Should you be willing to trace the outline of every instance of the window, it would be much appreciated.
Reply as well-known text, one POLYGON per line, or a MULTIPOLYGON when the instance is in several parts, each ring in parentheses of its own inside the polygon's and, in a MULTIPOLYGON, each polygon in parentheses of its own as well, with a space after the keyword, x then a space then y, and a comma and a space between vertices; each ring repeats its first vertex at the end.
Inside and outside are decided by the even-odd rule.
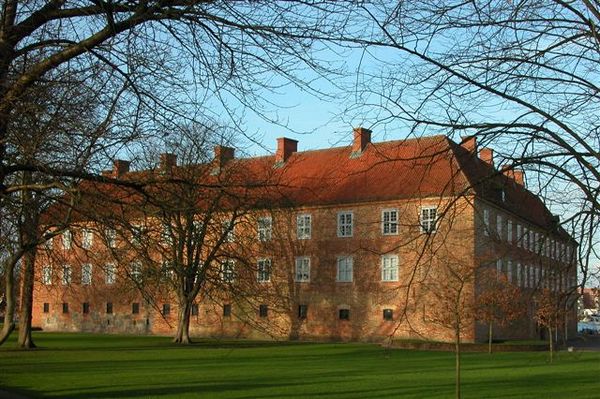
POLYGON ((268 282, 270 281, 271 273, 271 260, 269 259, 259 259, 257 263, 257 278, 258 282, 268 282))
POLYGON ((161 266, 161 278, 165 280, 171 280, 173 277, 175 272, 173 267, 173 263, 169 260, 163 259, 161 266))
POLYGON ((170 315, 170 309, 171 311, 170 304, 166 303, 167 304, 163 304, 162 309, 162 314, 163 316, 167 316, 170 315))
POLYGON ((139 261, 135 261, 130 264, 130 275, 132 280, 137 283, 140 283, 142 279, 142 265, 139 261))
POLYGON ((496 217, 496 228, 498 237, 501 241, 503 238, 503 216, 498 214, 496 217))
POLYGON ((105 267, 105 283, 109 285, 115 283, 116 279, 116 266, 113 264, 107 264, 105 267))
POLYGON ((517 247, 522 247, 522 226, 519 224, 517 224, 516 238, 517 240, 517 247))
POLYGON ((485 208, 483 210, 484 234, 485 236, 489 236, 490 224, 490 213, 489 209, 485 208))
POLYGON ((507 278, 508 282, 512 282, 512 273, 513 275, 512 266, 512 260, 509 259, 507 262, 507 278))
POLYGON ((108 228, 109 229, 105 229, 105 234, 106 244, 108 248, 115 248, 116 246, 116 232, 114 229, 108 228))
POLYGON ((382 235, 394 235, 398 234, 398 213, 397 209, 388 209, 382 211, 382 235))
POLYGON ((353 278, 353 258, 349 256, 343 256, 337 258, 337 271, 336 282, 352 282, 353 278))
POLYGON ((339 212, 337 216, 337 237, 352 237, 353 233, 353 213, 348 211, 344 212, 339 212))
POLYGON ((258 231, 258 241, 265 242, 271 240, 272 236, 272 217, 262 217, 258 219, 257 223, 258 231))
POLYGON ((350 318, 350 310, 348 309, 339 309, 339 319, 342 320, 349 320, 350 318))
POLYGON ((301 319, 305 319, 307 318, 307 314, 308 306, 306 305, 299 305, 298 308, 298 318, 301 319))
POLYGON ((503 274, 503 264, 502 259, 497 259, 496 262, 496 272, 497 278, 499 277, 502 272, 503 274))
POLYGON ((522 286, 522 280, 523 282, 522 275, 522 268, 521 263, 517 262, 516 269, 516 283, 518 287, 522 286))
POLYGON ((43 303, 43 313, 49 313, 49 303, 43 303))
POLYGON ((84 302, 82 305, 82 313, 85 314, 89 314, 90 308, 90 306, 88 302, 84 302))
POLYGON ((145 232, 144 227, 140 225, 133 224, 132 226, 131 224, 131 242, 134 246, 138 246, 142 244, 143 237, 145 232))
POLYGON ((221 269, 220 273, 221 277, 221 280, 226 283, 233 283, 235 280, 235 263, 234 261, 229 259, 229 260, 224 261, 221 265, 221 269))
POLYGON ((524 227, 523 230, 523 248, 527 250, 531 249, 530 248, 529 243, 529 231, 527 227, 524 227))
POLYGON ((296 257, 295 262, 295 282, 310 282, 310 257, 296 257))
POLYGON ((223 316, 226 317, 231 317, 232 309, 232 308, 231 304, 224 304, 223 307, 223 316))
POLYGON ((261 304, 259 307, 259 316, 262 318, 266 318, 268 315, 268 306, 265 304, 261 304))
POLYGON ((63 265, 62 270, 62 283, 63 285, 67 285, 71 284, 72 278, 72 273, 71 266, 67 265, 63 265))
POLYGON ((540 234, 537 232, 535 232, 533 236, 534 239, 533 244, 533 251, 537 253, 539 253, 540 249, 540 234))
POLYGON ((383 309, 383 320, 388 321, 393 321, 393 310, 391 309, 383 309))
POLYGON ((235 240, 235 226, 233 220, 229 221, 223 221, 222 224, 222 234, 224 237, 224 242, 234 242, 235 240))
POLYGON ((67 303, 62 303, 62 313, 65 314, 69 313, 69 304, 67 303))
POLYGON ((512 243, 513 239, 513 223, 511 219, 508 219, 507 222, 507 241, 510 243, 512 243))
POLYGON ((398 255, 384 255, 381 260, 382 266, 382 281, 398 281, 398 255))
POLYGON ((138 303, 132 303, 132 314, 139 314, 140 312, 140 304, 138 303))
POLYGON ((47 265, 49 266, 44 266, 42 270, 42 284, 47 285, 51 285, 52 283, 52 266, 47 265))
POLYGON ((107 302, 106 305, 106 314, 112 314, 113 312, 113 303, 111 302, 107 302))
POLYGON ((84 285, 90 285, 92 282, 92 265, 90 264, 82 264, 81 269, 81 284, 84 285))
POLYGON ((198 316, 199 314, 199 307, 197 303, 193 303, 191 306, 191 315, 194 316, 198 316))
POLYGON ((82 235, 82 247, 85 249, 89 249, 92 247, 93 243, 93 233, 91 230, 87 229, 82 229, 81 233, 82 235))
POLYGON ((162 229, 160 233, 160 237, 161 243, 165 246, 172 246, 174 243, 174 238, 173 229, 170 223, 168 222, 163 221, 162 225, 162 229))
POLYGON ((422 207, 421 210, 420 220, 421 228, 421 233, 432 233, 436 231, 437 208, 433 207, 422 207))
POLYGON ((62 239, 63 249, 67 250, 70 249, 71 249, 72 243, 72 234, 70 230, 65 230, 62 234, 62 239))
POLYGON ((312 222, 310 214, 301 214, 297 216, 297 239, 311 239, 311 228, 312 230, 311 222, 312 222))

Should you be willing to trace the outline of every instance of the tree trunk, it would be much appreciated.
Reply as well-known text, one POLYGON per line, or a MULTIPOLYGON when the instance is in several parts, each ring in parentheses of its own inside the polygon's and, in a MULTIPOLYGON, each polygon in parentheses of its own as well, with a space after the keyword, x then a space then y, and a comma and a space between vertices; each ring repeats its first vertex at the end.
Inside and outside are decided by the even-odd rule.
POLYGON ((178 320, 177 331, 175 336, 173 340, 176 343, 189 344, 192 342, 189 335, 190 314, 191 310, 191 303, 187 299, 180 302, 179 310, 178 315, 178 320))
MULTIPOLYGON (((31 333, 34 275, 34 268, 35 264, 37 247, 38 217, 37 218, 38 210, 36 202, 31 191, 26 189, 21 192, 21 205, 22 219, 20 227, 20 245, 25 251, 22 259, 20 304, 19 325, 18 346, 26 349, 35 348, 31 333)), ((33 182, 32 173, 26 170, 23 174, 22 183, 26 186, 33 182)))
POLYGON ((22 259, 22 264, 20 306, 18 342, 18 347, 26 349, 35 348, 36 346, 33 341, 31 333, 32 333, 32 314, 33 296, 34 274, 34 268, 36 256, 35 249, 29 249, 22 259))
POLYGON ((5 270, 5 277, 6 299, 6 306, 4 318, 4 322, 2 330, 0 334, 0 345, 2 345, 8 338, 12 332, 15 328, 14 316, 15 312, 14 278, 14 263, 10 262, 5 270))
POLYGON ((548 325, 549 344, 550 358, 550 363, 554 362, 553 361, 553 344, 552 327, 548 325))
POLYGON ((461 399, 461 361, 460 336, 460 330, 458 327, 455 332, 455 393, 456 399, 461 399))
POLYGON ((492 346, 493 328, 493 322, 491 321, 489 322, 488 335, 488 354, 491 354, 492 352, 492 346))

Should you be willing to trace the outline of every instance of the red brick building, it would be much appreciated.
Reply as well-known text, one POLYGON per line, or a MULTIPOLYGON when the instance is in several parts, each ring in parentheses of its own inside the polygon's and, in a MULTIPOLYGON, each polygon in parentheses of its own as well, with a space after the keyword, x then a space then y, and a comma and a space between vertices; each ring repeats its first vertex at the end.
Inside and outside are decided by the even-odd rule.
MULTIPOLYGON (((264 197, 263 206, 247 213, 235 228, 233 242, 243 236, 246 253, 224 260, 215 278, 228 282, 230 290, 209 283, 192 307, 191 334, 210 337, 267 337, 313 339, 377 340, 394 337, 452 340, 452 329, 442 320, 449 305, 442 293, 452 293, 460 283, 463 339, 467 341, 485 340, 487 328, 478 321, 474 306, 483 287, 479 270, 495 270, 521 289, 528 315, 496 333, 499 338, 533 338, 540 335, 534 319, 533 292, 542 288, 558 293, 572 292, 577 282, 573 255, 577 246, 538 197, 526 189, 521 170, 495 168, 492 149, 478 149, 474 137, 459 144, 443 136, 373 143, 369 129, 357 128, 351 146, 299 152, 295 140, 280 138, 275 156, 235 159, 233 148, 216 147, 214 161, 207 166, 213 176, 234 167, 277 182, 264 197)), ((164 286, 149 298, 133 288, 120 271, 129 266, 113 261, 106 250, 120 246, 114 233, 81 220, 56 238, 38 255, 33 324, 47 330, 172 334, 177 316, 177 302, 164 286)), ((112 175, 137 178, 124 161, 116 161, 112 175)), ((163 156, 161 168, 182 168, 172 156, 163 156)), ((566 331, 575 332, 575 312, 569 312, 566 331)))

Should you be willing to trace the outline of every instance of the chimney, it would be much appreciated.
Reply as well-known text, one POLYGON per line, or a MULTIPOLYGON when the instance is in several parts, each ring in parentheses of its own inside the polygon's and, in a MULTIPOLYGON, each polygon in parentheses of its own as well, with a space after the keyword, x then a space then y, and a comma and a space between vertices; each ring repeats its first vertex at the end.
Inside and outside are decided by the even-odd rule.
POLYGON ((297 152, 297 145, 299 141, 284 137, 280 137, 282 138, 277 138, 277 148, 276 152, 275 157, 276 164, 282 164, 286 162, 293 153, 297 152))
POLYGON ((214 146, 214 154, 213 165, 214 167, 212 173, 216 174, 220 173, 221 168, 224 167, 227 162, 235 158, 235 149, 231 147, 219 145, 214 146))
POLYGON ((173 168, 173 167, 177 166, 177 157, 175 154, 169 153, 163 153, 161 154, 160 155, 160 161, 159 166, 161 171, 164 172, 170 172, 173 168))
POLYGON ((520 169, 517 169, 513 170, 513 178, 515 182, 522 186, 525 186, 525 182, 524 177, 525 179, 524 172, 524 171, 520 169))
POLYGON ((476 153, 477 151, 477 143, 476 136, 464 136, 462 137, 461 138, 461 146, 465 149, 471 153, 476 153))
POLYGON ((485 147, 480 150, 479 155, 480 159, 489 165, 493 167, 494 165, 494 154, 492 149, 490 148, 485 147))
POLYGON ((125 160, 120 160, 116 159, 118 160, 114 160, 113 164, 112 177, 117 178, 122 177, 125 173, 129 172, 130 162, 125 160))
POLYGON ((510 178, 518 184, 522 186, 524 186, 524 171, 520 169, 515 169, 509 165, 504 165, 501 169, 503 174, 508 177, 510 178))
POLYGON ((353 128, 354 138, 353 137, 352 151, 352 156, 360 156, 365 149, 367 145, 371 142, 371 135, 372 131, 363 127, 353 128))

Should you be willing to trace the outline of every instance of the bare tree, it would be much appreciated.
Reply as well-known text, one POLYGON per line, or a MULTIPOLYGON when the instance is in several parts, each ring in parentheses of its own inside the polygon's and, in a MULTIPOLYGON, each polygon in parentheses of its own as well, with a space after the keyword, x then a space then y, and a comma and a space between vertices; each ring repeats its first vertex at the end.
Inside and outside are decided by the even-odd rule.
MULTIPOLYGON (((247 109, 262 115, 265 104, 263 93, 291 84, 318 91, 310 82, 337 72, 329 63, 321 63, 313 45, 320 32, 340 32, 352 26, 343 11, 353 3, 326 1, 313 4, 298 2, 217 3, 209 1, 125 2, 98 3, 54 1, 49 2, 9 0, 3 2, 0 14, 0 205, 4 209, 13 194, 29 204, 29 193, 49 196, 41 190, 66 185, 76 186, 81 179, 107 181, 98 174, 98 166, 137 140, 156 134, 162 134, 175 118, 194 121, 209 114, 226 115, 235 123, 239 123, 239 115, 247 109), (24 138, 24 132, 36 131, 37 124, 64 114, 70 97, 56 96, 52 90, 63 85, 82 96, 94 99, 93 118, 72 119, 80 124, 79 134, 63 134, 60 141, 48 136, 37 136, 27 143, 38 148, 55 144, 63 156, 43 156, 41 151, 23 153, 24 146, 13 144, 24 138), (45 106, 37 108, 24 125, 21 110, 35 104, 40 85, 51 86, 45 106), (66 158, 75 162, 54 162, 66 158), (30 177, 22 179, 25 173, 31 173, 30 177)), ((26 266, 25 293, 31 291, 31 268, 26 266)), ((25 244, 30 249, 38 239, 25 244)), ((27 236, 33 238, 34 225, 27 236)), ((31 222, 37 215, 27 215, 31 222)))
POLYGON ((246 270, 251 249, 246 238, 250 236, 253 243, 256 234, 249 220, 249 213, 259 207, 269 184, 269 174, 260 169, 258 175, 245 164, 234 159, 234 149, 217 143, 223 142, 223 138, 213 126, 207 127, 194 126, 181 132, 169 148, 173 152, 160 154, 160 162, 156 167, 132 174, 128 178, 144 185, 144 193, 135 190, 128 193, 126 188, 117 186, 88 187, 82 195, 89 199, 81 202, 81 214, 87 214, 90 220, 98 223, 101 231, 108 228, 114 230, 120 245, 113 249, 109 246, 110 254, 121 267, 121 272, 159 313, 158 303, 173 296, 177 304, 177 322, 174 343, 190 343, 190 318, 192 309, 198 297, 204 297, 210 292, 216 290, 245 293, 245 287, 239 285, 238 270, 246 270), (215 143, 215 155, 209 154, 210 143, 215 143), (101 198, 100 205, 92 205, 94 198, 101 198))
POLYGON ((458 2, 411 1, 392 4, 382 1, 363 5, 365 13, 370 15, 369 36, 350 44, 360 43, 366 47, 361 82, 366 83, 357 89, 356 110, 364 115, 365 105, 375 107, 373 126, 405 126, 414 136, 433 130, 451 135, 476 135, 482 144, 494 143, 508 169, 524 167, 528 173, 530 187, 546 199, 557 213, 565 213, 568 217, 561 222, 581 244, 580 259, 582 278, 586 279, 590 257, 599 257, 594 251, 598 230, 600 171, 600 147, 599 122, 596 112, 599 92, 597 84, 599 6, 592 2, 500 2, 492 1, 458 2), (382 69, 373 68, 373 62, 381 62, 382 69))
POLYGON ((476 307, 476 319, 484 321, 488 324, 488 353, 492 354, 493 329, 495 325, 504 326, 524 316, 524 311, 526 308, 521 300, 521 293, 520 289, 509 282, 504 274, 499 274, 489 269, 481 271, 479 277, 482 290, 477 296, 476 307))

